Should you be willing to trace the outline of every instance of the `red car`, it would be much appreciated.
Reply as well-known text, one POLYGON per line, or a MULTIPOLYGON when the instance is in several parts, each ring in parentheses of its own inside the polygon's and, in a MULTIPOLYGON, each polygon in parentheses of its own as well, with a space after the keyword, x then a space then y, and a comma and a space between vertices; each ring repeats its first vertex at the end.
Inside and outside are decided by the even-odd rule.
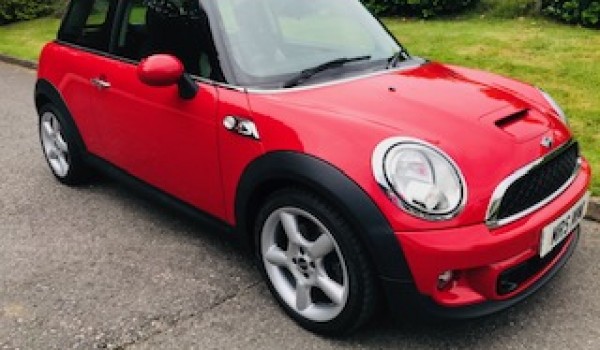
POLYGON ((539 289, 565 264, 575 249, 588 198, 590 169, 570 131, 564 113, 546 93, 529 85, 481 71, 432 62, 410 55, 357 0, 72 0, 56 40, 43 48, 35 93, 43 152, 57 180, 70 186, 84 182, 92 169, 103 170, 149 192, 154 197, 214 222, 253 250, 270 290, 284 310, 303 327, 324 334, 344 334, 359 328, 380 308, 455 318, 476 317, 511 306, 539 289))

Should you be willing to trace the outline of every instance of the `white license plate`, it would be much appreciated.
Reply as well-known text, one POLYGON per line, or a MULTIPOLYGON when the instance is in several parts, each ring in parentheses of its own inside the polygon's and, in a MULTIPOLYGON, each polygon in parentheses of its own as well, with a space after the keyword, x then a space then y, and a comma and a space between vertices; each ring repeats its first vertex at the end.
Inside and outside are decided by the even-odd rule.
POLYGON ((572 207, 567 212, 543 229, 540 244, 540 251, 539 253, 540 257, 544 257, 549 253, 566 238, 581 221, 586 213, 589 200, 590 194, 586 192, 586 195, 572 207))

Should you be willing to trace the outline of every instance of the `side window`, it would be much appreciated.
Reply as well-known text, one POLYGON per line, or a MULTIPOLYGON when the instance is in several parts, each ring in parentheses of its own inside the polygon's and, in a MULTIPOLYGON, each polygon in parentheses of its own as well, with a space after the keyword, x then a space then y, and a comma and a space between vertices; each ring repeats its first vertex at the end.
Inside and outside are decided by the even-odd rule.
POLYGON ((108 0, 98 0, 93 2, 90 14, 88 16, 86 22, 86 27, 99 27, 105 24, 107 20, 110 4, 108 0))
POLYGON ((187 72, 194 75, 219 81, 223 79, 207 16, 197 0, 129 0, 126 12, 123 21, 120 25, 116 54, 122 57, 137 61, 150 55, 163 53, 173 55, 179 58, 184 65, 187 72))
POLYGON ((133 60, 138 61, 147 55, 149 40, 148 30, 146 21, 147 17, 147 7, 144 0, 130 0, 127 6, 124 18, 120 28, 119 37, 116 50, 117 55, 133 60))
POLYGON ((110 42, 111 28, 111 19, 114 15, 116 7, 117 0, 72 0, 71 5, 67 14, 63 21, 59 34, 58 39, 67 42, 102 51, 108 51, 110 42))
POLYGON ((146 19, 147 7, 144 5, 142 0, 133 0, 130 5, 129 12, 127 16, 129 25, 146 25, 146 19))

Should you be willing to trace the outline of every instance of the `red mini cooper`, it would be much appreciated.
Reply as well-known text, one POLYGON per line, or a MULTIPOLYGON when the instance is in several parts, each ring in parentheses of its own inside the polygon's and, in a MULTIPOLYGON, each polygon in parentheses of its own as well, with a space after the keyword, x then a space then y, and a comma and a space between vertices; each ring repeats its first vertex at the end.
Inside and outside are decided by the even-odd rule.
POLYGON ((532 86, 485 72, 432 62, 410 55, 357 0, 72 0, 56 39, 43 48, 35 94, 42 148, 51 170, 59 181, 70 186, 84 182, 93 169, 102 170, 148 192, 155 198, 215 223, 252 249, 272 294, 286 312, 303 327, 318 333, 337 335, 350 332, 367 322, 377 308, 455 318, 475 317, 501 310, 529 296, 552 278, 574 252, 580 233, 580 221, 587 207, 590 170, 569 130, 564 112, 546 93, 532 86))

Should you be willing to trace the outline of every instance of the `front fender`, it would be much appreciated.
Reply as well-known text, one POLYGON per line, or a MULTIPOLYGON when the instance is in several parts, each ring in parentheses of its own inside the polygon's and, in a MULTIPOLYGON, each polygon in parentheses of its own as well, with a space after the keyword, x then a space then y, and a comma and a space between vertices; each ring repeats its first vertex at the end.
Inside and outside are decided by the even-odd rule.
POLYGON ((288 151, 279 151, 265 154, 252 162, 245 170, 239 182, 236 194, 235 209, 236 220, 238 229, 249 236, 248 243, 252 242, 253 221, 262 201, 273 191, 286 186, 299 186, 312 191, 333 204, 348 221, 356 228, 356 232, 363 243, 380 277, 397 280, 411 281, 412 279, 402 250, 398 243, 388 222, 366 192, 340 170, 327 162, 309 155, 288 151))

